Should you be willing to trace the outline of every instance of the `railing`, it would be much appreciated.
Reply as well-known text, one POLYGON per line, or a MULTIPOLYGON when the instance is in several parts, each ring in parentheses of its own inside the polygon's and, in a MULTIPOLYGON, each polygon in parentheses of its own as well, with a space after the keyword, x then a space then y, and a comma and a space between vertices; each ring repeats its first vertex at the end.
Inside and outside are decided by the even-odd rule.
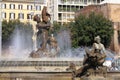
POLYGON ((85 0, 87 1, 83 0, 84 1, 78 0, 59 0, 59 4, 99 4, 101 2, 98 0, 99 1, 95 0, 97 1, 90 0, 92 1, 89 1, 85 0))

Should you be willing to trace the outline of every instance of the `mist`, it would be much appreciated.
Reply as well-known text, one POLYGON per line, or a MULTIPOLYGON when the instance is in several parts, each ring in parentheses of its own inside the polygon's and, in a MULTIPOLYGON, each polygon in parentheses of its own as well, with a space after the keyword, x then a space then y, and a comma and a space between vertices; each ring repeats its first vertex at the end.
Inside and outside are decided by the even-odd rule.
POLYGON ((29 27, 31 26, 26 27, 24 26, 16 25, 16 27, 12 35, 11 36, 10 50, 10 54, 12 57, 13 58, 26 58, 30 55, 29 54, 32 50, 33 46, 31 45, 33 45, 32 40, 32 31, 31 33, 29 27))

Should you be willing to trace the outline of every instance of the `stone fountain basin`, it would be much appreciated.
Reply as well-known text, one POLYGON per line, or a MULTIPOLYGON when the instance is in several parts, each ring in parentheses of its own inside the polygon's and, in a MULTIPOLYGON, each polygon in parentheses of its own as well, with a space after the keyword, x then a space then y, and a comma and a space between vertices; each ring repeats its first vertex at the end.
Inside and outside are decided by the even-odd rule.
POLYGON ((13 59, 6 58, 8 59, 4 58, 1 58, 0 61, 0 72, 67 72, 66 69, 67 68, 69 67, 70 63, 74 63, 76 66, 76 68, 80 68, 82 65, 82 59, 78 58, 30 58, 22 59, 18 58, 20 59, 16 58, 18 59, 12 58, 13 59))

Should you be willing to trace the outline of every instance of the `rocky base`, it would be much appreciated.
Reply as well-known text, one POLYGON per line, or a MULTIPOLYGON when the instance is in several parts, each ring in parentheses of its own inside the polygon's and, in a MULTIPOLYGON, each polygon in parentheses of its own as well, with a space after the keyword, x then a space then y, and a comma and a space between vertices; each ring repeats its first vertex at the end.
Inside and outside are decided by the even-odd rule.
POLYGON ((91 76, 93 77, 83 77, 79 80, 106 80, 106 78, 102 77, 95 77, 91 76))

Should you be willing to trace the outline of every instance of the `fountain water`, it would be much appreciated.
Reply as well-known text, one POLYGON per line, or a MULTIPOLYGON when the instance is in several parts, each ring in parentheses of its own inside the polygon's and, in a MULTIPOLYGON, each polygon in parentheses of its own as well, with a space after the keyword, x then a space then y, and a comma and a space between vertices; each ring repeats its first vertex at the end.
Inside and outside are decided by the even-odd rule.
POLYGON ((27 31, 21 27, 16 26, 16 27, 11 37, 12 37, 11 41, 10 50, 10 54, 12 58, 28 58, 29 54, 28 53, 32 51, 32 41, 31 34, 25 32, 27 31))
POLYGON ((2 40, 1 42, 2 38, 1 36, 3 36, 1 34, 2 30, 1 32, 2 28, 1 30, 2 26, 1 28, 2 24, 0 19, 0 57, 2 52, 1 51, 2 46, 1 48, 2 43, 1 45, 2 40))
MULTIPOLYGON (((32 37, 33 40, 33 42, 28 39, 31 37, 33 36, 32 35, 28 37, 29 36, 25 36, 27 35, 25 34, 30 35, 25 32, 24 31, 24 30, 17 27, 16 26, 16 30, 15 28, 13 35, 12 34, 11 47, 10 51, 12 59, 13 58, 26 58, 24 57, 28 58, 29 54, 32 50, 35 50, 36 45, 37 47, 36 42, 36 38, 35 41, 32 37), (32 45, 33 43, 33 47, 32 45), (29 46, 26 46, 27 45, 29 46)), ((80 48, 74 49, 71 48, 71 43, 70 32, 66 30, 62 30, 56 37, 58 44, 59 48, 60 46, 60 51, 58 55, 57 53, 58 59, 59 57, 64 58, 68 57, 70 58, 74 57, 79 58, 83 58, 83 56, 85 53, 84 48, 80 48)), ((36 34, 35 33, 37 32, 34 32, 34 35, 33 35, 35 39, 36 34)))
POLYGON ((2 49, 1 44, 2 46, 1 41, 2 43, 1 39, 2 41, 2 16, 1 15, 2 11, 1 8, 2 10, 1 6, 2 4, 0 0, 0 58, 1 56, 1 47, 2 49))
POLYGON ((61 57, 65 57, 70 58, 70 57, 83 58, 83 57, 85 53, 84 48, 80 48, 82 47, 76 49, 72 49, 71 46, 71 42, 70 31, 68 30, 61 30, 58 34, 56 38, 57 38, 58 44, 60 48, 60 52, 59 56, 61 57))
POLYGON ((37 50, 37 29, 35 24, 37 23, 33 22, 33 28, 32 26, 33 30, 33 34, 32 38, 33 42, 33 50, 37 50))

